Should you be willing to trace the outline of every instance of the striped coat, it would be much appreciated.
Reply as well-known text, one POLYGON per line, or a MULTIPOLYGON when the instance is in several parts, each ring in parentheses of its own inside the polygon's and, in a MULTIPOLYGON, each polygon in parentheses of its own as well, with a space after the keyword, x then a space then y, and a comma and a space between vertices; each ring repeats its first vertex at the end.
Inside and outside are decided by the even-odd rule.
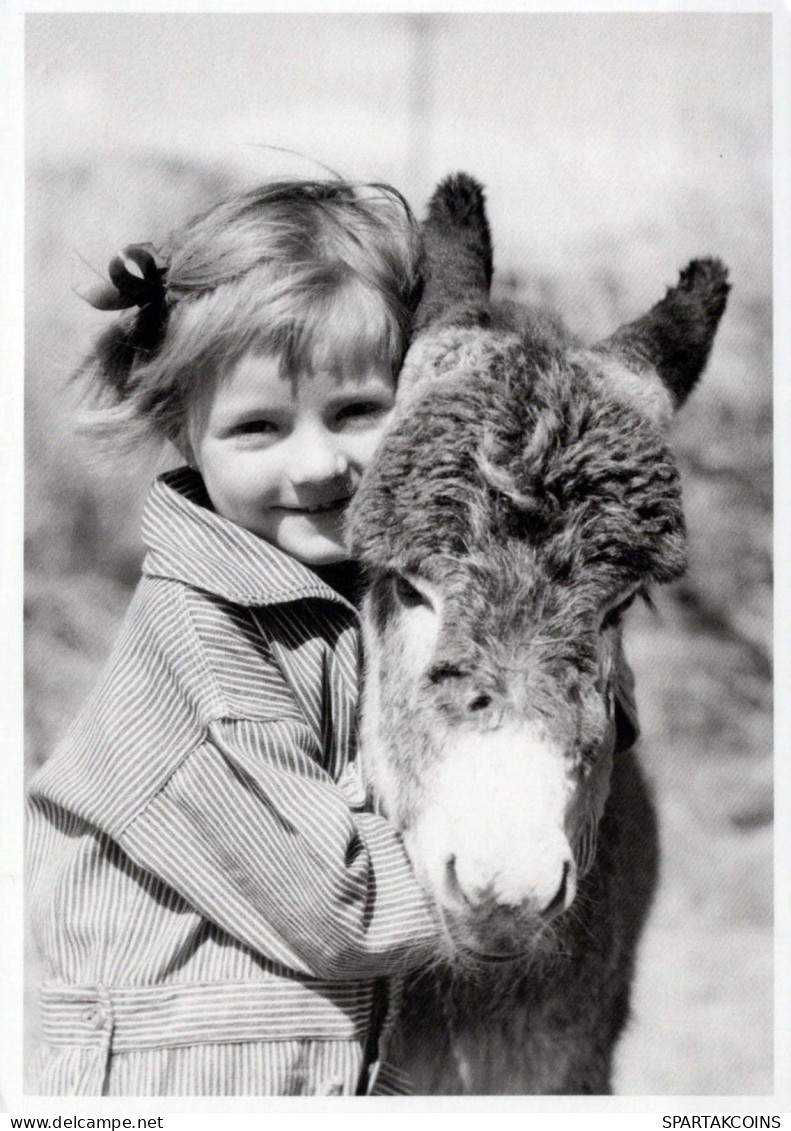
POLYGON ((199 475, 183 468, 156 481, 144 517, 144 572, 103 678, 59 748, 33 781, 29 796, 29 910, 46 969, 40 1004, 44 1040, 33 1086, 39 1094, 128 1095, 376 1094, 404 1090, 375 1048, 384 980, 422 962, 432 953, 436 928, 396 833, 384 819, 368 810, 354 760, 360 633, 355 609, 307 568, 209 509, 199 475))

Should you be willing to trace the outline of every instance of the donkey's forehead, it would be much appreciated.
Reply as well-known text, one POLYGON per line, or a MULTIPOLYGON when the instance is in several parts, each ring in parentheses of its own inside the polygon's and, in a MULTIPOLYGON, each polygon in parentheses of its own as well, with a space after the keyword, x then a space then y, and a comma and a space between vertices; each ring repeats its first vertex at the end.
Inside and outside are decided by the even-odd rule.
MULTIPOLYGON (((468 326, 455 323, 446 327, 440 327, 418 338, 409 349, 399 375, 399 406, 405 404, 428 383, 434 383, 440 379, 460 377, 466 382, 507 366, 518 365, 524 352, 523 339, 515 332, 505 332, 501 329, 486 329, 477 324, 468 326)), ((471 319, 481 315, 477 306, 468 313, 471 319)), ((454 318, 459 319, 463 312, 458 307, 454 309, 454 318)), ((487 307, 485 317, 491 321, 491 313, 487 307)))
POLYGON ((372 566, 406 568, 434 556, 464 558, 487 541, 520 540, 553 559, 560 570, 606 560, 631 576, 667 580, 683 569, 683 526, 677 470, 659 431, 627 405, 609 396, 571 359, 557 352, 538 359, 508 350, 508 366, 448 375, 410 395, 379 449, 375 463, 366 474, 350 513, 350 533, 355 552, 372 566))

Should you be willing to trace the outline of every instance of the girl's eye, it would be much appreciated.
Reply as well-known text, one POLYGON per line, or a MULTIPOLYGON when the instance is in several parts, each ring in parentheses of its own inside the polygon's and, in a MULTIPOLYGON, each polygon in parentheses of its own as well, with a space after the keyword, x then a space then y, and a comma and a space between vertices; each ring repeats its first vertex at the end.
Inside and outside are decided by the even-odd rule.
POLYGON ((277 432, 278 428, 276 424, 270 421, 259 419, 244 422, 236 427, 235 432, 239 435, 273 434, 277 432))
POLYGON ((338 423, 364 426, 372 423, 387 411, 389 407, 377 402, 360 402, 346 405, 337 413, 338 423))
POLYGON ((603 619, 601 625, 602 630, 604 630, 615 627, 620 624, 623 615, 634 602, 639 592, 634 590, 628 597, 608 610, 603 619))

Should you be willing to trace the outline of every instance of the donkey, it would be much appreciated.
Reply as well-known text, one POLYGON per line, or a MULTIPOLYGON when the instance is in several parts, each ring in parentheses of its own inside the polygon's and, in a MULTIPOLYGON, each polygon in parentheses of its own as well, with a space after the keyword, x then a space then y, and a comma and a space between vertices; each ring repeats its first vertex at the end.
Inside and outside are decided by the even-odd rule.
POLYGON ((363 610, 366 669, 360 732, 364 772, 381 809, 395 823, 441 924, 443 942, 434 964, 407 979, 392 1040, 421 1093, 609 1093, 614 1045, 626 1021, 635 953, 657 878, 657 836, 654 810, 618 706, 622 615, 634 598, 681 575, 685 567, 685 533, 678 471, 663 436, 674 412, 686 399, 706 363, 729 288, 726 269, 715 259, 693 260, 650 313, 587 349, 544 313, 491 303, 492 247, 481 185, 461 173, 438 186, 424 225, 428 274, 400 384, 394 419, 349 511, 349 538, 368 580, 363 610))

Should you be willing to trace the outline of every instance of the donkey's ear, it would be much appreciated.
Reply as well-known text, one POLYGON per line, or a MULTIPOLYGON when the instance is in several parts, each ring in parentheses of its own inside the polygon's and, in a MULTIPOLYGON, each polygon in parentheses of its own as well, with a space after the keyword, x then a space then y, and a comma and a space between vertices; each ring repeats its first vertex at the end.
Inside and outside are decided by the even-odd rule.
POLYGON ((594 347, 595 351, 621 362, 631 371, 644 372, 647 378, 658 376, 668 393, 674 410, 682 405, 698 380, 706 364, 719 321, 724 311, 730 286, 727 280, 728 271, 718 259, 693 260, 680 274, 678 285, 668 289, 665 297, 640 319, 623 326, 613 335, 594 347))
POLYGON ((418 331, 435 322, 453 307, 474 305, 487 302, 492 277, 493 261, 491 235, 486 213, 483 187, 468 174, 458 173, 441 182, 432 196, 423 230, 426 253, 426 278, 415 326, 418 331))

